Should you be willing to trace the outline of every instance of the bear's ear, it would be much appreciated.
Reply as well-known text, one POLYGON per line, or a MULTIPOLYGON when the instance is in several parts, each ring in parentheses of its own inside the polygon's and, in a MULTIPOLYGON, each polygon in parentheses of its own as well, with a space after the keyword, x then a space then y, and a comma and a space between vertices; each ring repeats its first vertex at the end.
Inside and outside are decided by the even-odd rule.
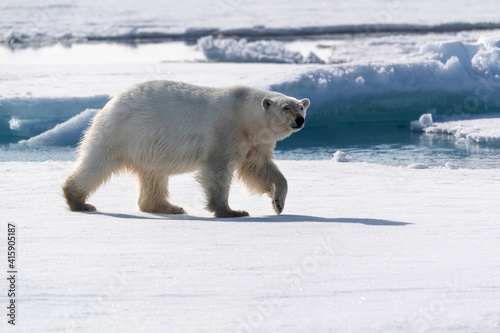
POLYGON ((273 101, 272 100, 268 98, 264 98, 261 103, 263 109, 266 110, 273 104, 273 101))
POLYGON ((306 109, 308 108, 310 104, 310 100, 306 98, 305 98, 301 100, 301 102, 306 109))

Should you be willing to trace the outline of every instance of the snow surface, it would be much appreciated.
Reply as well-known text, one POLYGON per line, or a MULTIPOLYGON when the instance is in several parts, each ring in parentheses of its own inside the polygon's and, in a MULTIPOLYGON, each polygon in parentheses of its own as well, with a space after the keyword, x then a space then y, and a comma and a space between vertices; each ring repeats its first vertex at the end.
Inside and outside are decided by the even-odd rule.
POLYGON ((147 5, 137 0, 120 1, 116 0, 101 1, 97 0, 62 0, 32 1, 3 0, 0 6, 0 42, 15 44, 19 43, 42 44, 61 41, 65 43, 77 40, 119 41, 126 40, 170 38, 197 38, 210 34, 263 36, 276 35, 290 35, 356 32, 364 35, 386 31, 440 31, 500 28, 498 15, 500 4, 495 0, 471 0, 441 1, 423 0, 418 2, 385 0, 367 2, 363 0, 339 1, 316 1, 305 4, 299 1, 278 0, 274 1, 253 0, 189 1, 155 1, 147 5))
MULTIPOLYGON (((171 183, 171 202, 182 205, 191 215, 173 217, 137 212, 135 186, 130 176, 115 177, 89 199, 100 211, 88 214, 66 211, 59 187, 74 163, 49 161, 42 163, 0 163, 1 192, 3 228, 0 239, 0 257, 6 258, 5 233, 8 222, 17 225, 19 301, 16 331, 27 332, 193 332, 197 331, 216 332, 332 332, 498 332, 500 328, 500 261, 495 259, 500 250, 500 235, 498 231, 500 176, 497 170, 451 170, 444 168, 419 170, 358 163, 279 161, 279 166, 288 179, 290 190, 283 215, 274 216, 269 197, 247 195, 237 183, 230 196, 231 207, 248 210, 252 216, 240 219, 213 219, 204 209, 202 192, 192 175, 174 176, 171 183)), ((11 330, 2 315, 2 329, 11 330)), ((6 297, 3 292, 0 301, 5 304, 6 297)))

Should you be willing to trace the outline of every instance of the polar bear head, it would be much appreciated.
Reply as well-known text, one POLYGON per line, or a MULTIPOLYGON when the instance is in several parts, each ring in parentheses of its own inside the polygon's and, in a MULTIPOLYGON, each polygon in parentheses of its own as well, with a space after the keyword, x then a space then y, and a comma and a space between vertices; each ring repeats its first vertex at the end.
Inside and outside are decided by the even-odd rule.
POLYGON ((310 104, 309 99, 305 98, 301 100, 286 96, 277 96, 279 97, 267 98, 263 98, 261 103, 268 120, 269 127, 267 128, 275 140, 280 140, 286 138, 291 134, 300 130, 305 124, 306 111, 310 104))

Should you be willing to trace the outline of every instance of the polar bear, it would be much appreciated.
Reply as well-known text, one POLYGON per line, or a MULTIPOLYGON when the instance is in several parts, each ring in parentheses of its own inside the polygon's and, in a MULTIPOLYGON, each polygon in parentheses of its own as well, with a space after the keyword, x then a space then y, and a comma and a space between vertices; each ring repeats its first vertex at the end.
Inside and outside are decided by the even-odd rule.
POLYGON ((284 139, 304 126, 306 111, 311 102, 306 98, 300 100, 275 92, 240 86, 225 88, 212 88, 171 81, 151 81, 137 85, 113 98, 97 113, 79 145, 76 167, 63 183, 63 192, 69 208, 74 211, 95 211, 95 206, 86 203, 87 198, 114 173, 127 170, 136 174, 139 184, 138 206, 141 211, 166 214, 184 214, 183 208, 171 204, 168 200, 168 179, 170 175, 199 171, 197 177, 203 188, 207 199, 207 209, 217 217, 234 217, 249 216, 246 211, 231 209, 228 204, 229 187, 235 172, 252 193, 266 193, 271 197, 274 210, 279 215, 283 210, 287 193, 287 181, 274 162, 273 150, 277 141, 284 139))

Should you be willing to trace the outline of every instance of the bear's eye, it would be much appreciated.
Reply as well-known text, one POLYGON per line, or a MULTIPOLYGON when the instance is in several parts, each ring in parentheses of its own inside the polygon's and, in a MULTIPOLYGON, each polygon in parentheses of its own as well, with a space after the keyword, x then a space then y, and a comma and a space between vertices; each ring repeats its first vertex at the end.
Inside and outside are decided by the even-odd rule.
POLYGON ((300 110, 303 111, 304 109, 304 107, 302 106, 300 106, 300 110))
POLYGON ((284 111, 289 111, 290 109, 291 108, 287 105, 283 106, 283 108, 284 111))

